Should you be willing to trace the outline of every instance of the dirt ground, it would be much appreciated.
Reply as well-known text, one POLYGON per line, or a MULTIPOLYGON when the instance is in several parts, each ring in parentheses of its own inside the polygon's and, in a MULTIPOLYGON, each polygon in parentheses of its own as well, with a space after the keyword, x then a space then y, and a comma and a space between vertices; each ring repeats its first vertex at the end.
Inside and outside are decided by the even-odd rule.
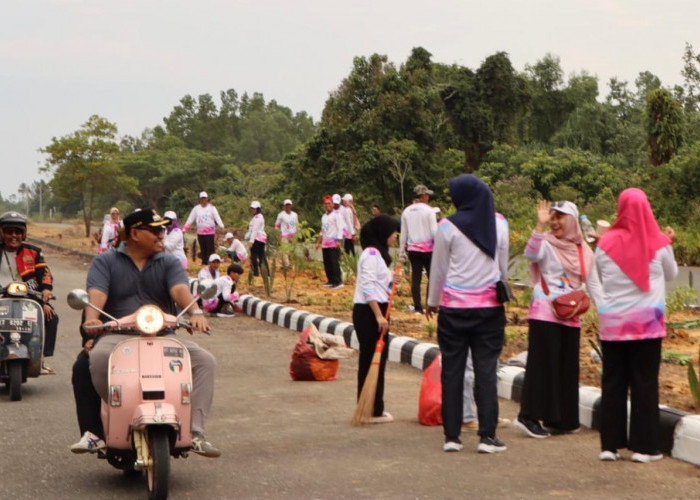
MULTIPOLYGON (((351 322, 352 301, 354 292, 354 276, 347 277, 344 289, 330 290, 321 286, 325 279, 322 264, 318 262, 307 262, 295 275, 284 276, 278 262, 275 269, 271 296, 267 297, 260 277, 254 278, 251 284, 245 276, 239 285, 239 290, 278 303, 284 303, 297 308, 351 322)), ((660 403, 689 412, 696 412, 690 390, 686 363, 690 360, 698 370, 698 348, 700 340, 700 329, 668 328, 668 336, 663 341, 662 365, 660 371, 660 403)), ((436 343, 436 323, 411 312, 410 283, 408 273, 398 289, 392 313, 391 333, 436 343)), ((503 362, 527 349, 527 304, 523 299, 523 292, 516 290, 516 302, 507 305, 506 340, 501 358, 503 362)), ((29 235, 87 252, 96 251, 96 242, 84 236, 84 230, 79 224, 32 224, 29 235)), ((594 362, 591 355, 597 336, 596 313, 588 313, 583 320, 580 353, 581 384, 600 386, 601 364, 594 362)), ((700 312, 684 310, 673 314, 666 320, 670 323, 700 319, 700 312)), ((187 272, 192 276, 196 276, 200 266, 192 262, 187 272)))

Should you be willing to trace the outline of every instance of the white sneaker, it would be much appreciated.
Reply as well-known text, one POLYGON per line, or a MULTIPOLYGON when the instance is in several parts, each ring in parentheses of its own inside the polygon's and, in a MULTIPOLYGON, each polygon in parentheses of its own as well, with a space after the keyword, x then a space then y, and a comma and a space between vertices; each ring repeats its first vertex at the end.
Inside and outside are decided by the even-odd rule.
POLYGON ((341 289, 344 288, 344 284, 342 283, 338 283, 340 284, 332 285, 330 288, 333 290, 341 289))
POLYGON ((633 453, 630 459, 634 462, 641 463, 646 463, 658 461, 664 458, 662 454, 650 455, 649 454, 633 453))
POLYGON ((391 414, 387 412, 383 412, 382 416, 375 417, 371 417, 369 421, 370 424, 375 424, 388 423, 393 422, 394 418, 391 414))
POLYGON ((86 431, 78 442, 71 445, 70 448, 71 452, 78 454, 87 453, 94 453, 106 447, 105 441, 89 431, 86 431))
POLYGON ((218 312, 220 313, 216 313, 216 317, 225 318, 230 318, 235 317, 235 315, 234 313, 226 314, 228 313, 218 312))
POLYGON ((461 443, 453 441, 448 441, 444 443, 443 447, 443 451, 446 452, 458 452, 462 450, 463 449, 463 445, 461 443))
POLYGON ((602 461, 616 461, 621 458, 620 457, 620 453, 607 450, 603 450, 599 455, 599 459, 602 461))

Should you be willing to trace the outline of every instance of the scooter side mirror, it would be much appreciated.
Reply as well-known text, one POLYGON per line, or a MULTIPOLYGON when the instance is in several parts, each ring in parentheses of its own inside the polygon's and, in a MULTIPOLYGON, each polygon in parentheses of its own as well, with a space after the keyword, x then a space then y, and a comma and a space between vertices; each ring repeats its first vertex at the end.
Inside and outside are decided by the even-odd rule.
POLYGON ((96 307, 89 302, 89 297, 88 293, 84 290, 80 289, 74 289, 68 294, 67 301, 68 305, 73 309, 78 310, 82 310, 89 307, 95 310, 114 321, 118 321, 113 316, 107 313, 96 307))
POLYGON ((201 280, 198 286, 198 294, 202 299, 207 300, 213 298, 216 294, 217 290, 217 286, 215 280, 201 280))
POLYGON ((74 289, 69 293, 67 298, 67 302, 70 307, 75 310, 82 310, 89 306, 89 300, 88 295, 86 291, 81 289, 74 289))

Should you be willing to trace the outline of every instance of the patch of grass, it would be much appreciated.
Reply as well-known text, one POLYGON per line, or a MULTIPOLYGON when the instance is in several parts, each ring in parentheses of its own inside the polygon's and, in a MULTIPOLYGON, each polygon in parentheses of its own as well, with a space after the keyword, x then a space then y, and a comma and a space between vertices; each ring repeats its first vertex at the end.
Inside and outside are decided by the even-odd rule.
POLYGON ((685 366, 691 364, 691 355, 675 351, 669 351, 663 350, 661 358, 662 362, 674 364, 677 364, 681 366, 685 366))
POLYGON ((673 313, 688 309, 690 304, 697 304, 698 300, 698 292, 688 286, 681 286, 672 290, 666 294, 666 313, 667 317, 671 316, 673 313))

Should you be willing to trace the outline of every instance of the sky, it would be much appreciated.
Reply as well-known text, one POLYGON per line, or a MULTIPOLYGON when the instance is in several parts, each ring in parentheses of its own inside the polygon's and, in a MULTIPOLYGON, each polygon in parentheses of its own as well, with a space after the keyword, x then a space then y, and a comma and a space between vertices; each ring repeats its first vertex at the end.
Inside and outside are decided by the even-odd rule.
POLYGON ((25 0, 0 3, 0 194, 5 198, 17 192, 19 185, 49 178, 38 170, 46 158, 38 150, 56 139, 73 133, 95 113, 117 125, 120 135, 139 136, 145 129, 159 125, 185 95, 211 94, 218 101, 219 92, 233 88, 240 94, 258 92, 295 112, 305 111, 318 121, 327 97, 351 71, 353 57, 383 54, 399 67, 418 45, 431 52, 433 62, 464 65, 476 70, 485 58, 499 51, 507 52, 515 69, 521 71, 550 53, 559 57, 566 76, 584 71, 598 77, 601 98, 607 94, 610 77, 628 81, 632 89, 638 73, 650 70, 668 87, 681 83, 682 56, 687 42, 700 52, 700 1, 692 0, 432 0, 120 0, 25 0))

